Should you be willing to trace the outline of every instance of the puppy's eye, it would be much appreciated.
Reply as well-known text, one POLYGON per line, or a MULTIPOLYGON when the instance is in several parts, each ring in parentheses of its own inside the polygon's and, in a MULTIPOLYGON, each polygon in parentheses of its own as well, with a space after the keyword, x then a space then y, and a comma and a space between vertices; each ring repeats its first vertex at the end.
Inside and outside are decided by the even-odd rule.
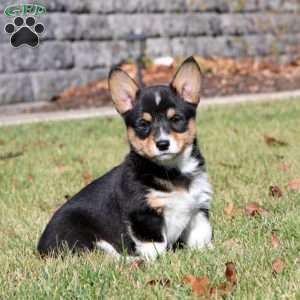
POLYGON ((174 115, 170 120, 171 122, 176 124, 177 123, 181 121, 183 121, 183 117, 182 117, 179 115, 174 115))
POLYGON ((152 123, 144 119, 140 119, 137 124, 138 127, 143 129, 147 129, 151 124, 152 123))

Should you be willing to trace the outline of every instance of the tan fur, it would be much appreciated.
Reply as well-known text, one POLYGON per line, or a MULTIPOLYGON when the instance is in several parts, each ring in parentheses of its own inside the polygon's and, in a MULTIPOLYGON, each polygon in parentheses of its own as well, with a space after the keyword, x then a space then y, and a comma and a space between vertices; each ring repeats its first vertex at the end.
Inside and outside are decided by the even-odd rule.
POLYGON ((172 197, 171 195, 175 192, 177 195, 183 193, 187 192, 188 188, 189 187, 184 184, 186 183, 176 182, 172 182, 168 180, 158 179, 154 180, 168 190, 163 192, 158 192, 155 190, 150 190, 146 197, 147 204, 152 208, 156 210, 158 213, 162 213, 164 210, 166 204, 171 201, 172 197))
POLYGON ((188 125, 188 129, 184 132, 183 133, 173 132, 171 134, 176 141, 181 152, 188 146, 192 144, 196 136, 196 123, 195 119, 190 119, 188 125))
POLYGON ((160 198, 156 196, 155 197, 155 193, 151 192, 147 195, 147 202, 150 207, 156 210, 160 210, 164 208, 165 203, 164 199, 160 198))
POLYGON ((150 113, 145 112, 144 114, 143 112, 143 119, 149 122, 152 122, 152 117, 150 113))
POLYGON ((127 132, 129 141, 132 146, 137 153, 150 159, 152 159, 155 155, 156 146, 154 137, 152 132, 147 138, 143 139, 145 140, 139 138, 135 133, 134 129, 133 129, 129 127, 128 128, 127 132))
POLYGON ((173 118, 176 114, 176 112, 174 108, 171 108, 167 110, 167 118, 169 119, 173 118))

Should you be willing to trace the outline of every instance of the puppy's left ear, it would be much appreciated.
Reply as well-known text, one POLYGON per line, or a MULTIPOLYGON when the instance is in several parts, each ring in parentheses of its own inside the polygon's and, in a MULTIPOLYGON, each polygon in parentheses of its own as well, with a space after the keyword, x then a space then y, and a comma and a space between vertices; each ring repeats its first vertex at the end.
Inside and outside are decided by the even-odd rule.
POLYGON ((202 80, 202 74, 199 66, 195 59, 191 56, 184 61, 177 71, 171 82, 171 87, 175 89, 177 93, 184 101, 197 105, 200 100, 200 95, 202 80))
POLYGON ((119 68, 115 68, 110 71, 109 77, 108 82, 109 80, 109 87, 113 102, 118 112, 122 114, 132 109, 136 102, 136 95, 139 88, 135 82, 126 72, 119 68))

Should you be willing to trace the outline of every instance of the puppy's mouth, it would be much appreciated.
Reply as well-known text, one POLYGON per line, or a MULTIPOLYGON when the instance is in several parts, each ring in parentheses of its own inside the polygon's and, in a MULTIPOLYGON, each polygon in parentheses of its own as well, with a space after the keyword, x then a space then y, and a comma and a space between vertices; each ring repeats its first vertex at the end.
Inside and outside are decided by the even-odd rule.
POLYGON ((174 153, 166 152, 165 153, 161 153, 155 156, 154 159, 154 160, 159 161, 173 160, 173 159, 177 157, 178 153, 174 153))

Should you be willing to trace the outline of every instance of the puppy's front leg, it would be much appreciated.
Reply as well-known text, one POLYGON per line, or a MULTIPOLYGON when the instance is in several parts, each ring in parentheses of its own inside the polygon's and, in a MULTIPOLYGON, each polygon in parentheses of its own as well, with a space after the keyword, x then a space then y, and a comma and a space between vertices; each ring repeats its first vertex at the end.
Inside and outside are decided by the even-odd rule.
POLYGON ((212 247, 212 242, 211 244, 212 236, 212 228, 210 224, 208 219, 208 215, 206 210, 201 210, 194 216, 193 216, 187 227, 184 231, 181 237, 182 241, 188 246, 194 248, 212 247))
POLYGON ((129 217, 130 223, 128 230, 130 236, 135 244, 135 250, 136 254, 141 256, 148 260, 152 260, 167 250, 167 243, 165 231, 164 226, 163 216, 156 211, 152 208, 147 207, 142 210, 135 211, 131 212, 129 217))

